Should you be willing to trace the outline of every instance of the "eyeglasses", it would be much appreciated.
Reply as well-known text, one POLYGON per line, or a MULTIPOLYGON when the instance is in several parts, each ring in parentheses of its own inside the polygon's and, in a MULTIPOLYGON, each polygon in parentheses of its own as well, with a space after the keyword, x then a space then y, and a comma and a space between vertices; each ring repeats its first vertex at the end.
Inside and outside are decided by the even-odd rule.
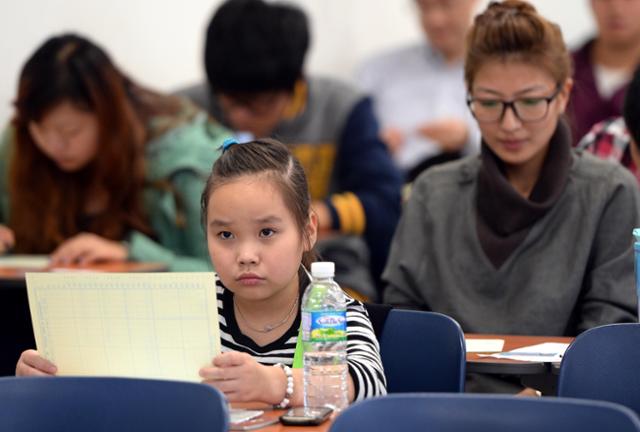
POLYGON ((550 103, 557 97, 562 87, 558 86, 552 95, 545 97, 527 97, 506 101, 497 99, 483 98, 474 98, 469 95, 467 99, 467 103, 473 115, 478 122, 497 122, 502 120, 508 108, 511 108, 517 118, 523 122, 534 122, 543 120, 547 115, 550 103))

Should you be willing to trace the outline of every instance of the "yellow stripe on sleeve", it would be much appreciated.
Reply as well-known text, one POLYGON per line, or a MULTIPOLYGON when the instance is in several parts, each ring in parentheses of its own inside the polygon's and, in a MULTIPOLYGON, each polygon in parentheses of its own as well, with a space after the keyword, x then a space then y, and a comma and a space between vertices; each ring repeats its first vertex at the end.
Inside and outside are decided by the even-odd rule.
POLYGON ((342 194, 336 194, 332 196, 331 201, 335 208, 339 218, 340 225, 340 230, 344 233, 350 233, 352 224, 351 218, 351 214, 348 201, 346 197, 342 194))
POLYGON ((351 214, 352 226, 352 232, 359 235, 363 234, 366 226, 366 217, 363 205, 357 196, 354 193, 348 192, 344 194, 347 198, 351 214))
POLYGON ((332 196, 331 201, 335 208, 340 220, 340 231, 347 234, 355 234, 359 235, 363 233, 366 225, 366 219, 364 209, 360 201, 356 195, 350 192, 348 192, 341 194, 336 194, 332 196))

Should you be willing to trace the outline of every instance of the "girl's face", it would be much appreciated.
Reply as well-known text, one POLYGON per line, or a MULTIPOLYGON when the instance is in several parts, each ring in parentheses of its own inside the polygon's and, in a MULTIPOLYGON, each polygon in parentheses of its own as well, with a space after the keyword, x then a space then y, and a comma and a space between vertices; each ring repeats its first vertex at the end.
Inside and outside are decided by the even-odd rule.
POLYGON ((29 122, 29 131, 37 147, 63 171, 72 172, 82 169, 94 159, 98 151, 98 141, 99 127, 97 118, 94 114, 79 109, 69 102, 62 102, 47 112, 39 122, 29 122))
POLYGON ((560 115, 564 112, 571 87, 571 79, 558 85, 547 70, 532 64, 516 61, 506 61, 494 60, 486 63, 480 67, 474 78, 470 96, 474 101, 472 105, 484 140, 491 150, 507 165, 518 166, 541 163, 546 155, 550 139, 556 128, 560 115), (519 116, 514 112, 513 107, 503 110, 502 117, 492 121, 483 121, 480 114, 482 109, 484 113, 499 109, 501 102, 515 101, 519 116), (543 100, 555 96, 551 101, 543 100), (528 115, 536 119, 526 119, 528 115))
POLYGON ((311 214, 306 229, 309 235, 311 244, 306 246, 301 231, 292 214, 286 206, 281 194, 274 184, 266 176, 244 176, 216 188, 210 196, 207 217, 207 232, 208 248, 212 262, 224 285, 242 299, 257 301, 269 299, 286 291, 298 289, 298 279, 297 275, 303 254, 315 241, 317 230, 317 220, 311 214))

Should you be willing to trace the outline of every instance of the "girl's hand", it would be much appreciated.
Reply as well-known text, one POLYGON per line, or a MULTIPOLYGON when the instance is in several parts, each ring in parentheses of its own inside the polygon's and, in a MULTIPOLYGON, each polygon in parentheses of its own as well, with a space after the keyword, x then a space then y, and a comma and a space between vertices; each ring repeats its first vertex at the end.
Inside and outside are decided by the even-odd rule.
POLYGON ((271 404, 278 404, 283 400, 286 388, 286 377, 281 368, 277 367, 261 365, 247 353, 233 352, 225 352, 214 358, 211 366, 203 368, 199 371, 204 383, 211 385, 221 391, 226 397, 229 402, 263 402, 271 404))
POLYGON ((52 363, 39 355, 37 351, 31 349, 23 352, 20 357, 16 366, 16 376, 51 376, 55 375, 57 371, 57 367, 52 363))
POLYGON ((125 261, 128 255, 128 250, 121 242, 109 240, 92 233, 81 233, 62 243, 51 255, 51 264, 55 265, 78 264, 82 265, 92 263, 98 261, 125 261))
POLYGON ((10 250, 15 244, 15 235, 11 229, 4 225, 0 224, 0 254, 3 254, 10 250))

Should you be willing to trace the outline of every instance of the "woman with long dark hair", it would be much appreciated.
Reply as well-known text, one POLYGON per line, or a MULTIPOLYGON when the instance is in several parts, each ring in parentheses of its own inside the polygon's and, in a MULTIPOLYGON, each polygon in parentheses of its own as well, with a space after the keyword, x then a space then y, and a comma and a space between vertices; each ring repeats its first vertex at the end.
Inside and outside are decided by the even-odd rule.
POLYGON ((173 96, 161 95, 137 85, 118 69, 102 49, 81 36, 66 34, 48 39, 26 62, 20 76, 13 120, 0 142, 0 253, 11 249, 18 253, 50 254, 55 262, 86 263, 101 260, 128 259, 165 262, 171 270, 196 270, 210 267, 199 221, 199 198, 226 131, 187 101, 173 96))

